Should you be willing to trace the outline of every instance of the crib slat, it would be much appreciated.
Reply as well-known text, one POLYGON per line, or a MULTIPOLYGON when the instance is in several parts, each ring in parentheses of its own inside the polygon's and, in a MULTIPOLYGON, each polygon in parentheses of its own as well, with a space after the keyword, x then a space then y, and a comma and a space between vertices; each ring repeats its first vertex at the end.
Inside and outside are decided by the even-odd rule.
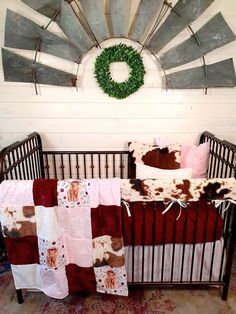
POLYGON ((164 271, 165 255, 165 244, 166 240, 165 242, 166 226, 166 215, 164 215, 164 223, 163 227, 162 242, 163 243, 162 246, 162 258, 161 273, 161 282, 163 282, 164 275, 164 271))
POLYGON ((207 210, 206 218, 206 222, 204 226, 204 231, 203 236, 204 240, 202 252, 201 262, 200 273, 199 280, 202 281, 203 271, 204 262, 205 256, 205 245, 206 239, 207 229, 209 214, 209 208, 210 207, 206 206, 206 212, 207 210))
POLYGON ((173 237, 172 244, 173 242, 172 247, 172 253, 171 270, 171 277, 170 281, 173 282, 174 265, 175 259, 175 250, 176 234, 176 220, 178 216, 177 215, 179 214, 176 214, 176 210, 177 208, 175 207, 178 207, 174 205, 173 211, 174 209, 175 213, 175 218, 173 228, 173 237))
POLYGON ((135 269, 134 265, 135 257, 135 245, 134 247, 135 239, 134 241, 135 237, 135 227, 134 222, 136 217, 135 212, 135 204, 133 203, 131 203, 132 209, 131 214, 132 212, 132 282, 134 282, 134 275, 135 269))
POLYGON ((142 262, 141 266, 142 272, 141 281, 144 282, 144 275, 145 259, 145 230, 146 214, 146 210, 145 210, 146 208, 145 203, 142 203, 142 262))
POLYGON ((153 215, 152 232, 152 254, 151 271, 151 282, 155 281, 154 280, 154 275, 155 259, 155 244, 156 232, 155 234, 157 226, 156 225, 156 216, 157 206, 157 202, 154 202, 153 211, 153 215))
POLYGON ((183 274, 185 259, 185 248, 186 244, 187 228, 188 216, 188 212, 187 210, 185 217, 184 225, 183 236, 183 248, 182 252, 181 269, 180 278, 180 282, 183 282, 183 274))
POLYGON ((196 202, 196 219, 194 229, 193 243, 192 250, 191 268, 190 273, 190 282, 192 282, 193 273, 194 261, 195 252, 196 236, 196 232, 198 223, 199 213, 199 204, 200 203, 196 202))
POLYGON ((93 154, 90 154, 91 162, 91 174, 92 172, 91 177, 94 178, 94 167, 93 154))

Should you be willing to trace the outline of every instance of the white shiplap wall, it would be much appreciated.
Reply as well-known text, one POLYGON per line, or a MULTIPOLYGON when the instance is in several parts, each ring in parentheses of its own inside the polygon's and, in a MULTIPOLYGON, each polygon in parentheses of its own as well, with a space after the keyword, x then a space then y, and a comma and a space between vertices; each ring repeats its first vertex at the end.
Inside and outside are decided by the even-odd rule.
MULTIPOLYGON (((0 62, 0 148, 5 146, 35 130, 42 134, 44 149, 122 149, 126 147, 129 140, 137 140, 152 143, 155 136, 167 136, 181 143, 197 143, 200 133, 204 130, 208 130, 221 137, 236 143, 236 89, 209 89, 206 96, 203 90, 170 90, 166 92, 161 85, 162 74, 156 61, 148 52, 144 52, 143 57, 146 69, 145 84, 138 92, 123 100, 118 100, 109 97, 98 88, 93 75, 93 67, 96 56, 101 52, 94 48, 84 58, 79 70, 78 89, 40 85, 39 90, 39 96, 35 95, 33 84, 4 82, 2 65, 0 62)), ((236 35, 236 0, 215 0, 208 10, 196 21, 191 25, 195 31, 220 10, 236 35)), ((4 46, 4 28, 6 8, 9 8, 25 16, 42 25, 46 25, 48 19, 27 7, 19 0, 1 0, 0 5, 0 45, 4 46)), ((233 56, 236 68, 236 41, 229 44, 210 53, 206 57, 206 63, 213 63, 233 56)), ((77 68, 75 64, 41 53, 38 58, 39 62, 70 72, 76 73, 77 68)), ((190 35, 188 31, 184 31, 166 47, 163 51, 180 42, 190 35)), ((31 58, 35 56, 33 52, 16 50, 19 54, 31 58)), ((200 65, 200 61, 198 60, 180 68, 190 67, 200 65)), ((114 39, 104 43, 102 47, 118 42, 114 39)), ((49 30, 61 33, 54 24, 49 30)), ((136 43, 126 42, 137 47, 136 43)), ((136 6, 134 2, 133 9, 133 14, 136 6)))

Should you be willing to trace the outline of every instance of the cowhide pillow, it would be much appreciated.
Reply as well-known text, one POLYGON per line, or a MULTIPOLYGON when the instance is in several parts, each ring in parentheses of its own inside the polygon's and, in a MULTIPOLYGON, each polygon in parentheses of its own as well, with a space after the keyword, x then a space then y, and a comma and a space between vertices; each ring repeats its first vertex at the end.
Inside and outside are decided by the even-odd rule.
POLYGON ((130 177, 133 178, 135 177, 135 164, 138 163, 144 164, 149 166, 156 167, 162 169, 180 169, 180 156, 181 146, 177 144, 172 144, 165 147, 159 147, 155 145, 144 144, 139 142, 134 141, 129 143, 130 161, 130 177))
MULTIPOLYGON (((210 153, 210 146, 209 142, 207 142, 197 145, 191 145, 185 144, 181 145, 181 158, 180 167, 183 168, 192 168, 192 178, 207 178, 207 173, 209 161, 210 153)), ((172 141, 166 137, 156 137, 155 140, 156 145, 160 146, 164 146, 169 145, 175 141, 172 141)))

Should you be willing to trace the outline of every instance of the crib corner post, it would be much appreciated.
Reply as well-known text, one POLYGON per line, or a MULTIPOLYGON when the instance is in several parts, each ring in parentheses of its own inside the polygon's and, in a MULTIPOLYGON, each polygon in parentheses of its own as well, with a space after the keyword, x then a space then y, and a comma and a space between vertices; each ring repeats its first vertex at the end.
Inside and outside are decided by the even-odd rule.
POLYGON ((17 297, 18 304, 20 304, 24 303, 24 301, 22 293, 22 289, 16 289, 17 297))
POLYGON ((228 295, 229 283, 224 283, 223 288, 221 295, 221 299, 224 301, 228 301, 227 300, 228 295))
POLYGON ((227 260, 226 263, 225 274, 223 278, 223 289, 222 294, 221 296, 222 300, 226 301, 227 299, 229 287, 230 281, 230 277, 232 268, 234 253, 234 243, 231 236, 229 241, 228 252, 227 260))

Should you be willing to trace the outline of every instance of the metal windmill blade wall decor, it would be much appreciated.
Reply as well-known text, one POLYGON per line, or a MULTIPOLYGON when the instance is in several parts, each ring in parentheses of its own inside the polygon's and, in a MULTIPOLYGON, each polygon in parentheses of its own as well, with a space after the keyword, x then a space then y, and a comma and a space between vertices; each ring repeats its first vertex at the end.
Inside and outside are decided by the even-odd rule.
MULTIPOLYGON (((37 62, 37 54, 42 52, 79 64, 84 56, 92 48, 102 49, 101 45, 103 41, 112 38, 120 38, 122 45, 122 37, 140 44, 140 56, 146 49, 154 55, 162 67, 166 89, 193 89, 213 87, 236 87, 236 81, 235 71, 232 58, 212 64, 206 64, 205 58, 206 54, 226 45, 235 40, 235 35, 220 12, 204 24, 200 29, 193 31, 191 23, 201 16, 215 0, 180 0, 173 6, 166 0, 139 0, 136 12, 132 18, 131 11, 132 0, 20 0, 26 5, 49 19, 46 26, 42 26, 16 12, 7 9, 5 27, 4 47, 30 50, 35 52, 35 58, 31 60, 21 56, 5 48, 2 48, 2 61, 5 81, 34 83, 37 94, 37 84, 44 84, 76 87, 77 79, 76 74, 65 72, 37 62), (161 54, 162 49, 184 29, 189 29, 191 36, 186 40, 161 54), (198 59, 202 60, 202 66, 194 67, 179 71, 178 67, 198 59), (50 23, 56 23, 64 34, 64 39, 49 30, 50 23), (171 74, 165 72, 172 68, 178 68, 171 74), (109 18, 104 12, 109 12, 109 18)), ((107 84, 114 83, 110 73, 106 73, 108 79, 107 84)), ((129 60, 128 53, 125 57, 124 62, 130 61, 135 64, 135 60, 129 60)), ((117 85, 118 91, 128 80, 117 85)), ((122 56, 118 54, 116 59, 123 61, 122 56)), ((114 60, 108 56, 109 63, 114 60)), ((135 58, 135 52, 129 58, 135 58)), ((112 96, 118 98, 124 98, 120 92, 120 97, 112 96)))

